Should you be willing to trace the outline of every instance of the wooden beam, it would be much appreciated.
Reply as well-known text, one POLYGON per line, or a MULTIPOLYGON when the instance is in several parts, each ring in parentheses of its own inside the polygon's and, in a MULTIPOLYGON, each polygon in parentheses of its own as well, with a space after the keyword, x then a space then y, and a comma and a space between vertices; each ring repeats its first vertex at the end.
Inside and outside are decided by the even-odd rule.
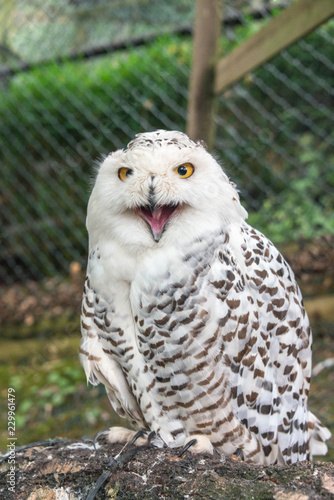
POLYGON ((214 78, 221 26, 222 8, 222 0, 197 0, 194 30, 193 55, 192 71, 191 71, 188 107, 187 132, 190 138, 194 140, 204 140, 210 149, 213 141, 214 131, 214 78))
POLYGON ((218 94, 237 81, 245 75, 273 57, 278 53, 304 36, 329 19, 334 15, 334 0, 299 0, 294 3, 278 16, 272 20, 257 33, 234 50, 226 57, 218 61, 217 65, 214 92, 218 94))

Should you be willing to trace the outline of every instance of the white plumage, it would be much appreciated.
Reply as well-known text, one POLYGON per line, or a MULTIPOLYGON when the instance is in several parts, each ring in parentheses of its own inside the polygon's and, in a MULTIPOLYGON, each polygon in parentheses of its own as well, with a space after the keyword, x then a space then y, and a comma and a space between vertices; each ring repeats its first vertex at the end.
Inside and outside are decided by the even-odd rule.
MULTIPOLYGON (((190 450, 232 454, 239 448, 245 460, 263 464, 290 463, 311 458, 312 454, 326 454, 325 440, 331 435, 308 410, 307 401, 311 371, 311 333, 300 292, 291 269, 271 242, 244 222, 247 214, 240 204, 237 191, 219 165, 200 143, 193 143, 184 133, 161 131, 140 134, 124 149, 110 154, 100 166, 88 206, 89 257, 82 309, 82 332, 81 359, 89 381, 94 384, 101 382, 105 385, 110 402, 118 414, 128 418, 135 429, 143 428, 157 433, 156 444, 179 447, 195 437, 198 443, 190 450)), ((129 440, 133 431, 110 428, 110 440, 129 440)))

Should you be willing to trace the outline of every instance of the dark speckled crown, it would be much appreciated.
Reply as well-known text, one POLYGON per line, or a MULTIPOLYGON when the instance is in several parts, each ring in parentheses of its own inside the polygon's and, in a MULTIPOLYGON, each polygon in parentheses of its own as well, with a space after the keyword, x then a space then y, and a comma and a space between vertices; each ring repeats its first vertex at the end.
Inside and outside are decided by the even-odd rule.
POLYGON ((179 131, 174 131, 158 130, 156 131, 137 134, 135 139, 129 142, 126 149, 131 150, 138 147, 151 148, 166 146, 172 146, 180 148, 191 148, 204 147, 203 143, 199 142, 196 143, 190 139, 187 135, 179 131))

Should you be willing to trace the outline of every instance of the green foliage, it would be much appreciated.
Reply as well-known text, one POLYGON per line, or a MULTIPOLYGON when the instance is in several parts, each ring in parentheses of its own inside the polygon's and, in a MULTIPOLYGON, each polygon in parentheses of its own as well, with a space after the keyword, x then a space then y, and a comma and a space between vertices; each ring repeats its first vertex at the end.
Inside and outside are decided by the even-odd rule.
POLYGON ((65 366, 61 362, 57 363, 52 363, 52 372, 46 372, 47 366, 42 366, 40 371, 31 371, 27 374, 25 370, 23 375, 17 374, 11 377, 9 381, 9 386, 14 388, 20 395, 20 399, 18 402, 18 409, 16 417, 16 425, 18 429, 24 428, 29 423, 34 422, 36 418, 42 417, 46 413, 50 413, 55 414, 59 413, 58 409, 62 411, 68 407, 76 392, 78 383, 84 383, 84 374, 81 367, 65 366))
POLYGON ((319 148, 313 147, 313 137, 306 133, 300 140, 309 147, 298 157, 301 163, 300 171, 305 175, 296 175, 290 179, 285 189, 278 195, 278 199, 269 198, 265 199, 259 211, 249 213, 249 223, 261 230, 271 239, 277 243, 285 243, 289 241, 308 240, 324 234, 334 234, 333 203, 331 190, 334 186, 334 172, 332 168, 334 157, 333 153, 327 155, 328 163, 323 164, 323 151, 319 148))
MULTIPOLYGON (((269 89, 276 87, 278 78, 284 86, 282 97, 297 109, 295 114, 289 110, 285 110, 287 118, 291 120, 289 126, 296 125, 298 130, 298 112, 309 112, 312 108, 312 115, 307 118, 319 124, 327 115, 326 110, 328 95, 324 90, 329 90, 334 85, 334 75, 330 68, 334 53, 333 44, 329 44, 329 40, 334 38, 334 21, 330 21, 319 29, 314 31, 299 43, 294 44, 286 50, 276 56, 269 64, 256 69, 255 76, 264 80, 269 89), (309 108, 308 103, 313 103, 312 98, 314 98, 314 104, 318 103, 317 107, 309 108), (301 102, 301 107, 296 107, 296 100, 301 102)), ((265 99, 263 91, 254 89, 254 97, 265 99)))
MULTIPOLYGON (((90 436, 112 424, 120 424, 120 419, 113 412, 105 392, 104 386, 100 385, 96 387, 88 386, 85 375, 78 358, 78 329, 74 332, 76 336, 66 337, 59 333, 59 322, 55 321, 51 324, 47 338, 27 339, 18 344, 16 340, 6 340, 6 346, 11 353, 11 345, 15 350, 15 363, 8 365, 8 361, 1 360, 6 365, 4 371, 0 370, 0 379, 4 382, 1 386, 3 400, 7 397, 7 387, 15 389, 15 431, 20 445, 30 442, 60 436, 79 438, 86 434, 90 436)), ((5 432, 0 437, 0 448, 6 448, 7 436, 5 432)), ((0 412, 1 420, 6 421, 6 407, 5 404, 0 412)))
MULTIPOLYGON (((143 131, 147 125, 146 118, 149 111, 151 127, 162 126, 160 116, 178 123, 186 103, 186 96, 180 94, 172 101, 176 104, 173 108, 166 98, 170 92, 170 84, 164 77, 168 71, 182 88, 187 88, 187 78, 182 72, 181 64, 189 64, 189 52, 190 44, 179 38, 162 37, 149 47, 143 47, 132 51, 119 53, 92 61, 83 61, 79 63, 65 63, 60 66, 52 65, 17 76, 12 80, 9 91, 0 104, 0 117, 3 117, 9 106, 16 111, 10 122, 1 119, 1 125, 6 127, 5 140, 11 140, 21 131, 28 135, 27 140, 31 141, 32 153, 35 158, 43 158, 46 152, 52 153, 52 158, 63 161, 63 147, 71 146, 78 150, 77 144, 93 141, 92 152, 96 146, 96 155, 100 154, 101 150, 108 152, 110 147, 110 138, 114 138, 123 145, 133 130, 143 131), (92 126, 96 125, 96 130, 92 132, 92 126)), ((8 149, 9 145, 5 143, 1 151, 8 149)))

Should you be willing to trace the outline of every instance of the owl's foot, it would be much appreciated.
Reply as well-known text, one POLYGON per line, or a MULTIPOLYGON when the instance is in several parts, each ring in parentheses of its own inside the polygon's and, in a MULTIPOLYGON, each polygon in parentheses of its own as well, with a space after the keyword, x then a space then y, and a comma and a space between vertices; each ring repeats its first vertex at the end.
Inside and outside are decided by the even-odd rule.
POLYGON ((148 433, 143 429, 137 432, 123 427, 112 427, 106 431, 101 432, 106 432, 108 441, 111 443, 134 444, 137 446, 144 446, 148 444, 148 440, 144 437, 148 433))
POLYGON ((87 498, 93 499, 100 488, 110 476, 111 472, 115 470, 134 456, 139 452, 148 448, 151 446, 151 441, 156 437, 156 433, 153 431, 147 437, 147 432, 144 428, 137 432, 121 427, 111 427, 113 428, 98 432, 94 439, 94 447, 98 439, 98 438, 106 434, 110 443, 125 443, 125 445, 119 453, 109 461, 109 470, 103 472, 93 488, 91 489, 87 498), (132 448, 127 446, 127 444, 133 445, 136 444, 137 446, 132 448))
POLYGON ((149 431, 145 429, 142 429, 138 431, 134 431, 123 427, 111 427, 111 428, 98 432, 94 438, 93 442, 95 449, 99 438, 102 436, 107 436, 108 441, 113 444, 119 443, 124 444, 134 445, 138 447, 143 446, 150 446, 152 445, 159 448, 163 448, 164 444, 161 438, 153 431, 149 433, 149 431))
POLYGON ((180 457, 189 449, 192 454, 208 454, 213 455, 214 448, 211 442, 207 436, 201 435, 192 435, 186 439, 184 447, 178 456, 180 457))

